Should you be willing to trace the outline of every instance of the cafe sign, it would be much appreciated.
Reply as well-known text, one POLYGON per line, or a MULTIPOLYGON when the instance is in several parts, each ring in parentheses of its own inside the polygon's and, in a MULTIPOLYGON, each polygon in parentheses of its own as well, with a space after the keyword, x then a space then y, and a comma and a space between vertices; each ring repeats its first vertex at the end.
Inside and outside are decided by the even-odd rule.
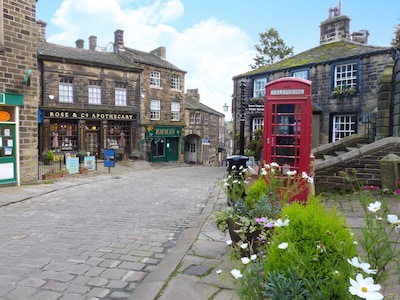
POLYGON ((150 125, 146 127, 146 134, 145 132, 146 137, 180 137, 182 132, 182 128, 180 127, 157 126, 156 126, 150 125))

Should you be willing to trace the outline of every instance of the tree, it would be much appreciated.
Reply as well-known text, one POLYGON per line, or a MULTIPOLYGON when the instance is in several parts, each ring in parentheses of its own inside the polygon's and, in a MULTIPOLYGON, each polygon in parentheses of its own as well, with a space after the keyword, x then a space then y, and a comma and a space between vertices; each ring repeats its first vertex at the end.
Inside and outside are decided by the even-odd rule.
POLYGON ((271 28, 265 32, 259 33, 259 37, 260 45, 255 45, 255 48, 258 52, 253 60, 255 61, 255 64, 249 66, 253 69, 274 63, 276 59, 280 60, 293 55, 293 47, 288 47, 283 40, 279 35, 278 31, 274 28, 271 28))
POLYGON ((399 24, 395 27, 395 31, 394 34, 395 36, 392 40, 391 45, 395 47, 400 49, 400 24, 399 24))

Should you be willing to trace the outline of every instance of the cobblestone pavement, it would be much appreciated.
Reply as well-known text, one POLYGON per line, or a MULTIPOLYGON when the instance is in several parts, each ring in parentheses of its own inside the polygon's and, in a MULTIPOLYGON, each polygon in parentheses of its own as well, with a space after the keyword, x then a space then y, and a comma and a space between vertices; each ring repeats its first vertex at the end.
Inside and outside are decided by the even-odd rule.
MULTIPOLYGON (((130 172, 130 168, 113 170, 107 176, 107 170, 99 170, 101 175, 89 177, 84 181, 74 178, 66 179, 63 187, 29 199, 0 207, 0 299, 128 299, 135 289, 148 274, 157 267, 170 250, 175 247, 181 234, 200 214, 209 201, 216 201, 210 197, 219 180, 227 170, 223 168, 181 165, 178 167, 136 168, 135 172, 130 172)), ((31 192, 41 188, 46 189, 46 185, 31 186, 31 192)), ((27 194, 30 188, 23 187, 27 194)), ((12 188, 7 196, 12 197, 12 188)), ((0 193, 0 198, 5 199, 5 195, 0 193)))

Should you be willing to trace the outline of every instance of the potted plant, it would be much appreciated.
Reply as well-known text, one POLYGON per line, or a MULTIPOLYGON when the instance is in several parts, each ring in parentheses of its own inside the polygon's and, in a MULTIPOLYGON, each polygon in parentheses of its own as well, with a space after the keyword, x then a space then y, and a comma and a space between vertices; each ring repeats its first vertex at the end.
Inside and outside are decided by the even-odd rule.
POLYGON ((80 174, 84 174, 84 175, 88 174, 88 167, 84 166, 80 169, 80 174))
POLYGON ((88 153, 87 152, 82 150, 83 151, 79 151, 77 155, 79 157, 79 161, 80 163, 84 162, 84 157, 87 157, 88 155, 88 153))
POLYGON ((54 175, 55 173, 54 169, 49 169, 43 174, 42 175, 42 179, 45 180, 54 179, 54 175))
POLYGON ((48 150, 48 151, 44 153, 44 162, 46 165, 50 165, 52 161, 53 162, 55 158, 55 156, 53 150, 49 149, 51 150, 48 150))

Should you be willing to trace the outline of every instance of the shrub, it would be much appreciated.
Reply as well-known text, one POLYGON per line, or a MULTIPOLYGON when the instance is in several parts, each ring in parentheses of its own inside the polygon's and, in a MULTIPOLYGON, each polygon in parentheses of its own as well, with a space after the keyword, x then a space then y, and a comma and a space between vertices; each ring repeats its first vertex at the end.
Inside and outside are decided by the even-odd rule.
POLYGON ((346 260, 357 255, 356 246, 352 237, 350 230, 345 227, 345 215, 339 215, 335 210, 329 211, 320 202, 318 198, 311 198, 306 205, 295 203, 285 206, 282 211, 282 215, 288 217, 290 221, 289 226, 275 228, 276 232, 273 237, 271 243, 266 250, 268 254, 265 263, 266 281, 268 285, 266 290, 277 287, 271 286, 272 278, 268 278, 272 271, 280 273, 285 278, 302 278, 313 283, 306 292, 310 294, 312 299, 334 299, 351 299, 348 291, 349 279, 354 273, 354 269, 346 260))

